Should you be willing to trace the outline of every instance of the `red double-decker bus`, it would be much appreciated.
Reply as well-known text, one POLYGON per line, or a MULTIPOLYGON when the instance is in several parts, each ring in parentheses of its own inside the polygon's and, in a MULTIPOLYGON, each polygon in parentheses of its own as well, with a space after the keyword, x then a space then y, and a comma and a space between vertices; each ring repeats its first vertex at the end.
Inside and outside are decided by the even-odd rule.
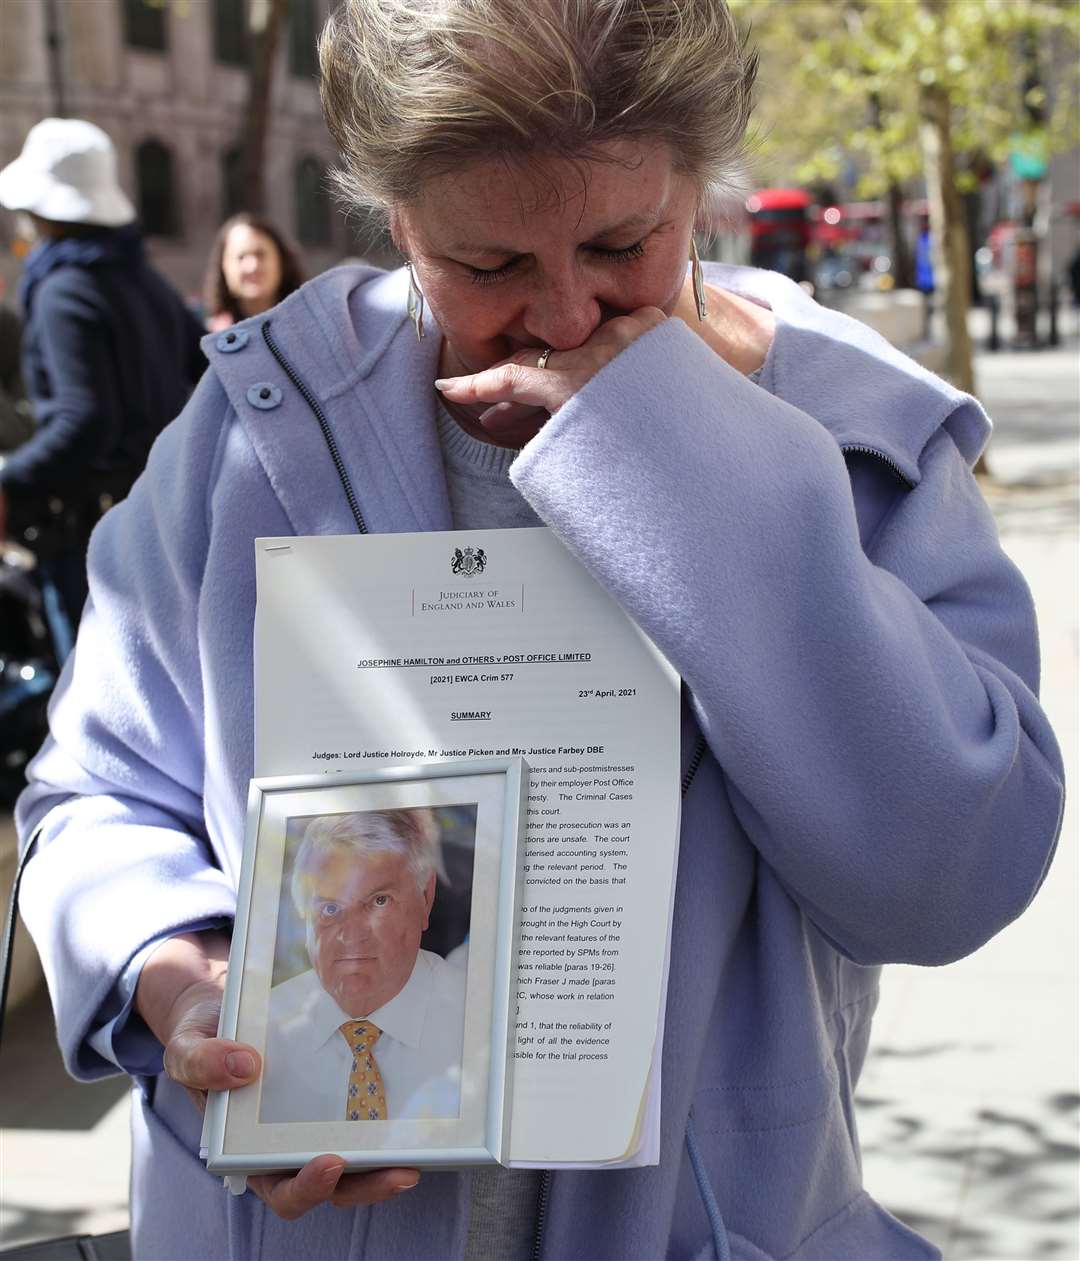
POLYGON ((748 198, 746 205, 750 223, 750 265, 780 272, 800 283, 808 278, 807 249, 811 239, 811 222, 809 214, 812 198, 804 190, 791 188, 773 188, 757 191, 748 198))

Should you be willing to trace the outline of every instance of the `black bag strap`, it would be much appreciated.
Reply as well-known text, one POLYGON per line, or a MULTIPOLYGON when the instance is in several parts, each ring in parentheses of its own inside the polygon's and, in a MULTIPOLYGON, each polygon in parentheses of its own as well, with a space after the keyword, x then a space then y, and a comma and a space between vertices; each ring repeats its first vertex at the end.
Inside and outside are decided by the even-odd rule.
POLYGON ((18 896, 22 877, 27 863, 37 838, 33 837, 19 858, 9 900, 0 950, 0 1044, 2 1044, 4 1021, 6 1015, 14 944, 18 912, 18 896))

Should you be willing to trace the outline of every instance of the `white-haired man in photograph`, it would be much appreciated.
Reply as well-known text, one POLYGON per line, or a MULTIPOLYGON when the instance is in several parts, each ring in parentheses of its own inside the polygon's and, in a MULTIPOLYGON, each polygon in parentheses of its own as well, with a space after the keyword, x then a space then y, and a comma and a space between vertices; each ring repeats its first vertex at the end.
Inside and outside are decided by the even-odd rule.
POLYGON ((413 808, 319 816, 307 825, 293 865, 290 897, 304 924, 311 968, 275 986, 271 992, 264 1078, 259 1113, 262 1122, 403 1120, 459 1116, 466 971, 419 947, 434 901, 439 858, 439 827, 430 809, 413 808))

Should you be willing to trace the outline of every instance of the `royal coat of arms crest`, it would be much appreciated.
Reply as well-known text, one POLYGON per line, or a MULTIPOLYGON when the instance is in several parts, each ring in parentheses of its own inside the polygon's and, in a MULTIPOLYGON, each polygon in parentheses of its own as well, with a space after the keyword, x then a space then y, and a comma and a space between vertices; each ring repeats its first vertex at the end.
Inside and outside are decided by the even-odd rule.
POLYGON ((452 572, 456 575, 472 576, 483 572, 486 566, 487 560, 485 550, 480 548, 474 550, 471 546, 467 546, 463 549, 455 547, 451 565, 452 572))

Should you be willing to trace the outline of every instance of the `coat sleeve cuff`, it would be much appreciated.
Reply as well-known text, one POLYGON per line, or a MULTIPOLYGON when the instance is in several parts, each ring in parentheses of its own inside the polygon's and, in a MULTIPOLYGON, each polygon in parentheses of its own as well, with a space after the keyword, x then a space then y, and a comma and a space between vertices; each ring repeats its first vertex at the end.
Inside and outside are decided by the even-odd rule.
POLYGON ((131 803, 119 797, 74 797, 52 808, 37 827, 37 850, 26 867, 19 906, 37 946, 56 1013, 58 1039, 69 1071, 79 1079, 92 1079, 116 1071, 143 1072, 160 1070, 160 1048, 149 1047, 131 1005, 141 966, 150 951, 165 938, 203 926, 232 920, 236 894, 226 874, 209 862, 203 841, 178 827, 178 821, 140 803, 138 824, 130 821, 131 803))
MULTIPOLYGON (((85 1063, 95 1056, 132 1076, 154 1076, 162 1071, 163 1047, 136 1011, 134 1006, 136 990, 143 966, 158 947, 176 933, 165 933, 150 941, 137 952, 120 975, 99 1011, 100 1025, 89 1032, 84 1045, 93 1055, 80 1054, 80 1060, 85 1063)), ((231 923, 228 919, 216 918, 196 922, 182 927, 178 931, 188 933, 225 928, 231 923)))

